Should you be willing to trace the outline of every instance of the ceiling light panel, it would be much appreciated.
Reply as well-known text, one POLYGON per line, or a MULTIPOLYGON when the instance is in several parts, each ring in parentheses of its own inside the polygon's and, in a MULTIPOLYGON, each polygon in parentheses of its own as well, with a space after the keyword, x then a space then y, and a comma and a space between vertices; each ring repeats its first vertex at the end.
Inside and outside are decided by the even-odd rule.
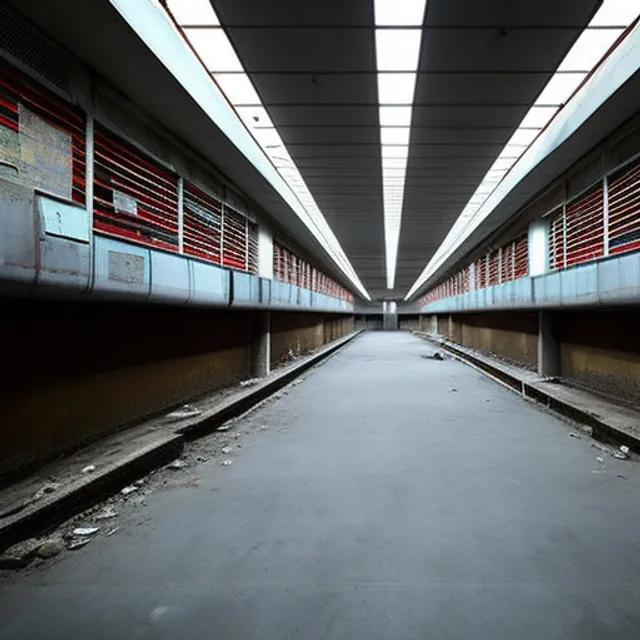
POLYGON ((422 26, 425 10, 426 0, 374 0, 374 14, 376 26, 422 26))
POLYGON ((409 147, 412 113, 422 36, 422 28, 426 4, 425 0, 374 0, 375 34, 381 150, 386 270, 388 289, 394 287, 409 147), (395 26, 415 28, 383 28, 395 26))
POLYGON ((219 21, 213 9, 210 0, 167 0, 167 5, 170 12, 178 24, 182 26, 186 25, 197 26, 219 26, 219 21))
POLYGON ((486 200, 509 170, 508 161, 513 166, 540 134, 551 120, 578 89, 581 84, 607 54, 623 32, 640 16, 640 0, 605 0, 592 20, 582 32, 534 103, 490 170, 486 174, 478 188, 421 275, 412 286, 406 297, 407 300, 423 285, 464 239, 464 232, 478 215, 487 216, 490 212, 480 211, 486 200), (469 211, 474 209, 474 213, 469 216, 469 211))
POLYGON ((184 33, 197 52, 205 66, 210 72, 244 72, 243 67, 231 44, 224 31, 220 28, 185 28, 184 33))

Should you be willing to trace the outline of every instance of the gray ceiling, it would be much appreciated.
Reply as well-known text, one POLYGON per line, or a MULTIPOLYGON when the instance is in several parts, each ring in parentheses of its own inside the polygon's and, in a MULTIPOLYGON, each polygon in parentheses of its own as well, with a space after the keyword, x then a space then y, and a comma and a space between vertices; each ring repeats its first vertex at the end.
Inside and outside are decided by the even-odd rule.
POLYGON ((319 2, 272 0, 266 3, 249 0, 211 0, 261 98, 320 207, 372 297, 403 296, 425 266, 507 140, 600 3, 596 0, 428 0, 414 110, 395 292, 386 289, 381 172, 376 85, 372 0, 326 0, 319 2))

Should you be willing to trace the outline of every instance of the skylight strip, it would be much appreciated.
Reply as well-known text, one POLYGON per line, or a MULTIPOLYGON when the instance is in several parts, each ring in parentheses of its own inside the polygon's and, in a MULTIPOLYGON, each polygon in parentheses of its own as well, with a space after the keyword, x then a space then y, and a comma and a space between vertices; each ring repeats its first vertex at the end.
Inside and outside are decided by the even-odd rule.
POLYGON ((307 225, 340 269, 354 286, 366 299, 371 299, 319 208, 272 122, 224 29, 220 25, 219 19, 208 0, 166 0, 170 15, 180 28, 183 36, 190 44, 202 63, 236 111, 238 117, 249 131, 293 193, 308 217, 307 225))
POLYGON ((377 70, 383 197, 386 271, 387 289, 394 288, 410 139, 410 130, 422 36, 422 28, 427 0, 374 0, 376 64, 377 70), (388 28, 393 26, 410 28, 388 28))
POLYGON ((586 78, 601 61, 626 28, 634 22, 640 13, 640 0, 605 0, 592 20, 582 32, 530 109, 474 193, 438 249, 405 297, 405 301, 412 297, 464 240, 465 233, 480 214, 486 217, 491 212, 482 210, 484 204, 510 169, 506 170, 503 164, 498 163, 508 155, 517 157, 512 168, 537 137, 532 135, 530 129, 524 129, 535 123, 542 131, 564 105, 574 94, 586 78), (500 180, 495 183, 495 177, 501 174, 500 180))

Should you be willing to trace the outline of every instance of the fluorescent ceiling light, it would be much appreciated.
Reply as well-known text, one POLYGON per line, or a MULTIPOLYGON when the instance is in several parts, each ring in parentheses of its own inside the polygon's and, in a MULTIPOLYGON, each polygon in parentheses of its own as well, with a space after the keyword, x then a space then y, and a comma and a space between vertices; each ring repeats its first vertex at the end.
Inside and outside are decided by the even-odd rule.
POLYGON ((536 100, 536 105, 560 105, 564 104, 577 88, 587 75, 586 73, 564 73, 560 74, 556 74, 552 77, 536 100))
POLYGON ((386 73, 377 75, 378 85, 379 105, 412 105, 415 91, 416 77, 416 73, 386 73))
POLYGON ((604 0, 600 8, 594 17, 589 26, 608 26, 627 27, 637 18, 640 13, 640 2, 637 0, 604 0))
POLYGON ((278 132, 275 128, 266 128, 262 129, 253 129, 253 135, 262 147, 269 147, 282 146, 283 144, 282 140, 278 132))
POLYGON ((409 127, 404 128, 396 127, 381 127, 380 133, 381 143, 383 145, 409 145, 410 130, 409 127))
POLYGON ((375 24, 378 26, 421 26, 424 19, 426 0, 374 0, 374 10, 375 24))
POLYGON ((412 108, 409 106, 381 106, 379 110, 380 126, 411 126, 412 108))
POLYGON ((520 128, 529 128, 527 127, 541 128, 545 127, 551 119, 558 111, 558 107, 553 106, 549 107, 537 106, 532 106, 520 124, 520 128))
POLYGON ((540 129, 526 129, 518 128, 513 134, 509 140, 507 144, 514 145, 520 145, 529 146, 535 139, 539 133, 540 129))
POLYGON ((209 0, 167 0, 167 5, 169 10, 179 25, 208 26, 216 26, 220 24, 209 0))
POLYGON ((220 28, 197 28, 193 29, 184 29, 185 35, 194 47, 207 69, 212 72, 243 72, 243 67, 224 31, 220 28))
POLYGON ((273 124, 266 110, 261 106, 251 106, 243 107, 241 106, 236 108, 236 111, 244 123, 251 129, 258 127, 272 127, 273 124))
POLYGON ((561 72, 588 72, 596 65, 615 42, 624 29, 591 29, 587 28, 581 34, 557 70, 561 72))
POLYGON ((261 101, 253 85, 248 76, 244 73, 230 73, 228 74, 214 74, 215 79, 220 88, 232 104, 249 105, 261 105, 261 101))
POLYGON ((417 71, 418 62, 421 39, 421 30, 415 29, 377 29, 375 33, 377 68, 378 72, 387 71, 417 71))
POLYGON ((408 146, 386 146, 382 145, 381 155, 383 159, 388 158, 404 158, 404 159, 408 158, 408 154, 409 150, 408 146))

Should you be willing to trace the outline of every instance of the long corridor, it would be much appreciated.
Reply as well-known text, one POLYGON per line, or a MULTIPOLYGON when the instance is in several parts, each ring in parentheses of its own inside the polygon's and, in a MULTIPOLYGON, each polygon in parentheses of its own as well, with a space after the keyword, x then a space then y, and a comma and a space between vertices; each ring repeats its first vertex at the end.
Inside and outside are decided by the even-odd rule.
POLYGON ((0 577, 0 638, 88 639, 155 638, 254 640, 386 639, 518 640, 531 638, 591 640, 637 638, 640 625, 640 469, 634 461, 596 460, 601 454, 587 437, 569 437, 572 427, 455 360, 436 361, 422 357, 434 349, 409 333, 365 333, 278 398, 238 421, 228 435, 248 433, 227 468, 217 458, 186 472, 191 481, 167 486, 148 495, 145 507, 130 507, 130 526, 33 570, 0 577))

